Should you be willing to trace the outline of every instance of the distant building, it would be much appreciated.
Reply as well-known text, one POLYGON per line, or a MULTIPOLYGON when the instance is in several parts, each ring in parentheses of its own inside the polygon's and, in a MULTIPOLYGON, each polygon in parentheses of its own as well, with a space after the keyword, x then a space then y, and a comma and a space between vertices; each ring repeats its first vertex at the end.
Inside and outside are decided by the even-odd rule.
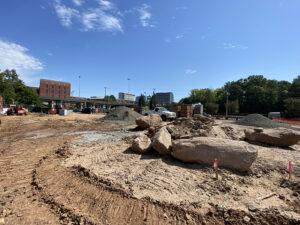
POLYGON ((70 98, 70 94, 71 84, 66 82, 56 81, 52 80, 40 79, 40 86, 39 91, 40 97, 57 98, 64 99, 68 99, 70 98))
MULTIPOLYGON (((150 95, 148 96, 144 96, 145 102, 149 102, 151 100, 151 96, 150 95)), ((139 102, 140 96, 136 96, 136 100, 135 100, 137 104, 139 102)))
POLYGON ((119 92, 119 100, 124 101, 131 102, 135 102, 136 98, 135 99, 135 95, 127 93, 119 92))
MULTIPOLYGON (((136 96, 136 98, 135 102, 138 103, 140 99, 140 96, 136 96)), ((146 102, 147 101, 147 97, 145 95, 144 97, 144 101, 146 102)))
POLYGON ((104 101, 104 98, 99 96, 91 96, 90 98, 91 100, 104 101))
POLYGON ((170 104, 174 102, 174 96, 172 92, 168 92, 164 93, 156 93, 156 100, 158 104, 170 104))

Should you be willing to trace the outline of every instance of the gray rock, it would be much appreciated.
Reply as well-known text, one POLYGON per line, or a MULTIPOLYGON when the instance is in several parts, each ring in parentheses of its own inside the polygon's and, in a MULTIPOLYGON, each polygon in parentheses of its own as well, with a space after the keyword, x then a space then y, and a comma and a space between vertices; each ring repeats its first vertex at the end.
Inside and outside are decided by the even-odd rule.
POLYGON ((162 155, 170 155, 171 153, 171 147, 172 143, 171 136, 166 127, 162 127, 155 135, 153 138, 152 143, 152 145, 155 151, 162 155))
POLYGON ((291 146, 297 144, 300 140, 300 132, 288 129, 282 128, 278 128, 276 129, 264 129, 263 131, 259 131, 259 132, 253 129, 248 129, 244 130, 245 136, 247 140, 253 141, 276 146, 285 147, 291 146))
POLYGON ((151 114, 147 116, 143 116, 137 119, 136 120, 136 124, 142 129, 146 129, 152 127, 157 127, 161 125, 162 121, 161 117, 157 114, 151 114))
POLYGON ((139 136, 134 139, 133 140, 131 148, 132 150, 138 153, 145 153, 149 151, 150 151, 151 147, 151 142, 150 138, 149 138, 145 135, 141 135, 139 136))
POLYGON ((257 212, 258 210, 259 209, 253 206, 249 206, 248 209, 250 212, 257 212))
POLYGON ((285 198, 286 197, 282 194, 280 194, 279 196, 279 200, 280 199, 284 200, 285 198))
POLYGON ((227 139, 218 138, 210 137, 194 137, 196 138, 174 140, 172 143, 173 157, 185 162, 193 162, 206 164, 213 165, 214 159, 218 159, 218 165, 237 170, 242 171, 247 171, 255 160, 257 156, 257 149, 253 146, 245 142, 227 139))

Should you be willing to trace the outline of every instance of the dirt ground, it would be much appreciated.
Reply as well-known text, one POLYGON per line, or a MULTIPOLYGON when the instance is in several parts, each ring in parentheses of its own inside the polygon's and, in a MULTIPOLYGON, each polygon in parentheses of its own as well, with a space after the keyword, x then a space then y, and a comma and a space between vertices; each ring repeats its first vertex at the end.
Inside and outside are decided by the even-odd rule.
MULTIPOLYGON (((220 179, 216 182, 211 165, 202 165, 180 162, 170 157, 161 157, 153 151, 143 155, 137 154, 130 150, 129 137, 136 133, 133 126, 124 126, 120 124, 100 121, 101 114, 88 115, 80 114, 73 114, 66 116, 53 116, 33 114, 25 116, 1 116, 0 132, 0 224, 300 224, 300 144, 287 148, 279 148, 252 143, 258 148, 258 156, 249 173, 239 173, 222 168, 220 170, 220 179), (292 180, 287 180, 286 165, 290 160, 292 164, 292 180)), ((216 121, 220 125, 232 126, 235 131, 227 130, 222 136, 228 137, 241 135, 244 128, 226 121, 216 121)), ((220 135, 220 128, 216 133, 220 135)))

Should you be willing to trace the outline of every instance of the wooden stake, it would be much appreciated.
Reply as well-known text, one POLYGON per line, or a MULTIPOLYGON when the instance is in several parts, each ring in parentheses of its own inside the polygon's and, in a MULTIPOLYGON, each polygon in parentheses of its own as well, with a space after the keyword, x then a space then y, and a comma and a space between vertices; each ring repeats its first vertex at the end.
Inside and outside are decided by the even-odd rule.
POLYGON ((218 180, 218 163, 217 159, 215 159, 214 164, 215 174, 216 176, 216 180, 218 180))
POLYGON ((289 168, 288 173, 289 171, 289 181, 291 179, 291 175, 292 171, 291 173, 292 169, 292 166, 290 161, 288 167, 289 168))

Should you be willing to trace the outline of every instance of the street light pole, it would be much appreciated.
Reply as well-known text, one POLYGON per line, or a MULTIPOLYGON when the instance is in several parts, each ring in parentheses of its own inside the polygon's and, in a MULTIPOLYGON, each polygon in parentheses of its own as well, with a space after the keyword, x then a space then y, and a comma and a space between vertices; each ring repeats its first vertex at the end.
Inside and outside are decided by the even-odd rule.
POLYGON ((130 92, 130 88, 129 83, 131 79, 129 78, 127 78, 128 82, 128 95, 130 92))
POLYGON ((80 96, 80 75, 78 76, 79 80, 79 98, 80 96))
POLYGON ((104 87, 105 91, 104 99, 106 96, 106 91, 107 87, 104 87))

